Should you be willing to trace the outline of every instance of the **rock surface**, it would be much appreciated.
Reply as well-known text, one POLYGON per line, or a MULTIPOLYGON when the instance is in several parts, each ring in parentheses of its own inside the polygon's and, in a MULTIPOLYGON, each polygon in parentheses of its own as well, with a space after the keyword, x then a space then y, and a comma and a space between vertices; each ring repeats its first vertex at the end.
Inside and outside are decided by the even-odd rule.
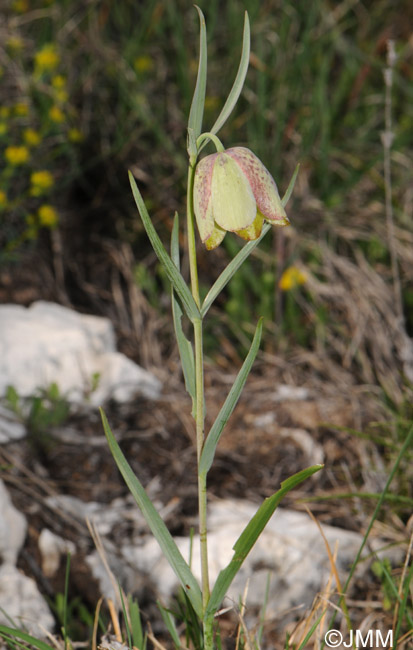
MULTIPOLYGON (((294 607, 310 607, 314 598, 326 584, 331 572, 327 551, 318 527, 307 514, 280 508, 270 521, 230 587, 227 604, 238 603, 249 580, 248 606, 260 608, 264 600, 268 573, 272 576, 266 614, 277 617, 294 607)), ((151 582, 155 592, 166 604, 177 590, 178 581, 154 538, 148 536, 140 540, 128 540, 119 548, 115 560, 112 545, 108 546, 108 560, 117 576, 126 576, 126 590, 139 593, 143 583, 151 582)), ((210 579, 212 585, 221 571, 233 556, 233 545, 257 509, 256 505, 247 501, 221 500, 211 504, 209 518, 208 548, 210 557, 210 579)), ((357 533, 325 525, 323 531, 333 552, 338 544, 337 567, 341 578, 345 575, 362 542, 362 536, 357 533)), ((110 598, 116 597, 110 582, 98 559, 96 551, 87 560, 102 590, 110 598)), ((192 565, 196 578, 200 580, 199 538, 195 534, 192 544, 192 565)), ((174 538, 184 558, 189 558, 190 542, 189 538, 174 538)))
POLYGON ((113 326, 107 318, 80 314, 57 304, 39 301, 27 308, 12 304, 0 306, 0 396, 4 396, 7 386, 13 385, 19 396, 31 396, 41 388, 46 389, 53 383, 57 384, 60 393, 72 402, 88 402, 96 407, 110 398, 120 402, 127 402, 138 394, 150 399, 158 398, 161 388, 159 380, 116 350, 113 326), (93 383, 98 377, 97 388, 93 389, 93 383))
POLYGON ((12 503, 9 495, 4 483, 0 480, 0 563, 15 565, 21 548, 25 540, 27 525, 25 517, 16 509, 12 503))
POLYGON ((21 626, 33 634, 43 637, 46 631, 52 631, 54 627, 54 619, 45 600, 39 591, 34 580, 22 574, 15 566, 17 558, 25 540, 27 525, 25 517, 13 506, 4 483, 0 479, 0 617, 0 624, 10 625, 11 619, 16 626, 21 626))
POLYGON ((38 638, 44 638, 46 632, 51 632, 55 624, 54 619, 44 598, 40 593, 34 580, 22 574, 15 566, 3 563, 0 567, 0 624, 10 626, 11 619, 16 627, 21 627, 38 638))

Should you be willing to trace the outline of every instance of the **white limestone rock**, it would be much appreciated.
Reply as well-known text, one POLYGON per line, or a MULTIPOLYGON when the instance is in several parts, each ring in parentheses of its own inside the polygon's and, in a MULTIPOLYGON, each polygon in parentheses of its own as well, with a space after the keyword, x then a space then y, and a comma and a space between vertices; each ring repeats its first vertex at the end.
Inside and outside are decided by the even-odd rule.
POLYGON ((0 478, 0 562, 6 564, 15 565, 17 560, 18 555, 24 543, 27 527, 27 523, 25 517, 16 509, 12 503, 8 492, 4 484, 0 478))
POLYGON ((27 431, 23 423, 19 421, 16 415, 8 409, 0 405, 0 444, 18 440, 26 436, 27 435, 27 431))
POLYGON ((38 541, 38 545, 42 558, 42 570, 45 577, 50 578, 56 575, 59 568, 62 555, 73 554, 77 551, 74 543, 55 534, 45 527, 40 533, 38 541))
POLYGON ((53 617, 45 600, 39 591, 34 580, 24 575, 14 566, 10 564, 3 564, 0 568, 0 624, 10 626, 10 619, 15 626, 23 628, 30 634, 39 638, 44 638, 48 632, 52 632, 55 624, 53 617))
MULTIPOLYGON (((238 604, 249 579, 248 598, 247 602, 250 607, 261 608, 264 598, 268 574, 271 574, 270 590, 266 613, 268 617, 279 616, 297 606, 310 607, 314 598, 326 584, 330 573, 330 565, 325 545, 317 526, 307 514, 278 508, 243 565, 230 587, 226 604, 238 604)), ((221 500, 211 504, 208 522, 208 548, 210 560, 210 578, 212 586, 219 573, 229 562, 233 555, 233 545, 257 509, 257 505, 246 501, 221 500)), ((120 551, 128 564, 139 571, 130 571, 127 589, 138 591, 143 576, 148 576, 154 585, 155 592, 167 603, 178 587, 178 582, 168 563, 163 556, 155 539, 148 536, 141 545, 125 544, 120 551)), ((362 542, 362 536, 357 533, 325 525, 323 529, 333 553, 337 542, 338 546, 337 565, 340 577, 344 578, 362 542)), ((196 534, 192 541, 192 570, 200 581, 199 538, 196 534)), ((189 558, 190 538, 174 538, 184 558, 189 558)))
POLYGON ((41 388, 47 388, 53 383, 57 384, 60 392, 72 402, 88 402, 96 407, 111 397, 119 402, 127 402, 139 394, 149 399, 157 399, 162 388, 159 380, 123 355, 116 351, 114 330, 110 321, 106 318, 80 314, 57 304, 39 301, 27 308, 12 304, 0 306, 0 397, 5 395, 7 386, 12 385, 20 396, 26 397, 33 395, 41 388), (97 374, 99 378, 97 389, 92 391, 93 378, 97 374))

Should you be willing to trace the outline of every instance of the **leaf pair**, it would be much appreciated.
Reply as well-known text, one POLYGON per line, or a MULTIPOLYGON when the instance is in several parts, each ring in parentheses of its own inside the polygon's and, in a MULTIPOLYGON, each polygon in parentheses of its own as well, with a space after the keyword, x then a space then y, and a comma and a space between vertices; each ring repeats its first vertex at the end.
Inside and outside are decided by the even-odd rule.
MULTIPOLYGON (((192 162, 194 162, 201 149, 207 144, 208 140, 205 140, 198 151, 196 143, 197 139, 201 135, 206 91, 207 67, 207 45, 205 19, 200 8, 196 6, 198 12, 200 23, 200 49, 197 78, 195 89, 191 106, 188 123, 188 153, 192 162)), ((225 103, 218 117, 209 133, 216 134, 220 130, 227 120, 232 112, 237 102, 242 90, 247 72, 249 63, 250 49, 250 28, 248 15, 245 11, 243 38, 243 42, 240 63, 234 83, 225 103)))
POLYGON ((183 557, 165 524, 149 498, 145 490, 128 463, 117 442, 111 430, 105 414, 101 408, 101 415, 105 433, 111 452, 124 479, 131 493, 142 512, 148 525, 159 544, 163 553, 177 577, 184 591, 196 613, 201 620, 206 619, 214 615, 226 593, 236 574, 284 495, 322 467, 318 465, 309 468, 302 471, 283 482, 279 491, 264 501, 235 544, 233 558, 227 567, 221 571, 213 589, 206 611, 203 611, 201 590, 188 564, 183 557))

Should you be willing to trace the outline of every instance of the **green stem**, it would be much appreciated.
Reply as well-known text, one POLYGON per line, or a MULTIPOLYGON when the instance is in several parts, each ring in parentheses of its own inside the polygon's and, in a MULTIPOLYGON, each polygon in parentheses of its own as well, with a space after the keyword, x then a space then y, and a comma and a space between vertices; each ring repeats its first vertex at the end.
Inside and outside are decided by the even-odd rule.
MULTIPOLYGON (((202 318, 193 320, 194 334, 195 360, 196 394, 196 438, 198 466, 204 443, 204 381, 203 358, 203 339, 202 318)), ((201 565, 202 587, 203 607, 205 612, 210 597, 207 544, 207 497, 206 474, 198 472, 198 498, 201 565)), ((196 252, 193 203, 193 190, 195 170, 195 165, 190 165, 188 172, 187 211, 187 226, 188 248, 191 284, 192 295, 198 307, 200 307, 199 285, 196 252)), ((204 650, 212 650, 212 621, 204 622, 204 650)))
POLYGON ((196 141, 196 144, 199 152, 202 147, 203 147, 204 143, 206 144, 208 140, 211 140, 214 144, 216 148, 217 152, 221 152, 226 151, 222 143, 219 139, 215 134, 209 132, 205 132, 198 137, 196 141))

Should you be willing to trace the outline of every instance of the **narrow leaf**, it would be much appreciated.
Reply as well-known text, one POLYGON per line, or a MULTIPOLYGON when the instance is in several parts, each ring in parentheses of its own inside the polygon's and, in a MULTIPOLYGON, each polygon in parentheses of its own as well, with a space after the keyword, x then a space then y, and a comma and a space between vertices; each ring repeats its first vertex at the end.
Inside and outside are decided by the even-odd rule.
MULTIPOLYGON (((195 418, 196 387, 195 376, 195 366, 193 348, 191 343, 186 337, 183 331, 182 324, 182 319, 183 313, 180 305, 175 296, 174 289, 172 285, 172 311, 174 326, 181 362, 185 383, 186 389, 192 399, 192 414, 195 418)), ((179 249, 179 224, 178 215, 175 216, 171 239, 171 257, 178 270, 180 270, 179 249)))
POLYGON ((172 613, 161 604, 158 599, 157 605, 160 612, 165 625, 175 645, 178 650, 182 647, 180 641, 179 636, 172 613))
POLYGON ((128 596, 128 603, 132 637, 133 645, 138 648, 143 648, 145 641, 142 625, 139 604, 132 596, 128 596))
POLYGON ((200 457, 199 470, 200 474, 207 473, 211 467, 218 443, 223 430, 237 403, 258 351, 260 343, 262 331, 262 319, 260 319, 257 325, 253 340, 248 354, 226 399, 207 437, 200 457))
POLYGON ((123 477, 131 493, 141 510, 147 523, 158 542, 164 555, 174 571, 197 614, 202 618, 202 598, 200 588, 189 567, 179 550, 165 524, 146 493, 141 483, 134 473, 123 454, 111 431, 108 421, 102 409, 100 409, 104 429, 110 450, 123 477))
POLYGON ((218 577, 213 589, 205 614, 205 618, 214 614, 220 605, 228 590, 234 578, 241 567, 245 559, 257 540, 282 499, 287 493, 323 467, 322 465, 315 465, 299 472, 290 477, 281 483, 281 488, 274 494, 265 500, 256 513, 252 518, 234 545, 234 554, 232 559, 228 566, 219 573, 218 577))
POLYGON ((242 90, 245 80, 249 64, 250 50, 250 25, 247 11, 245 13, 242 50, 240 62, 236 77, 234 83, 223 108, 222 109, 220 114, 210 131, 211 133, 216 134, 220 130, 227 120, 232 112, 237 102, 242 90))
POLYGON ((39 650, 53 650, 53 646, 46 643, 18 629, 11 628, 7 626, 0 625, 0 636, 6 639, 12 638, 13 639, 17 638, 22 640, 39 650))
POLYGON ((166 251, 153 225, 142 197, 131 172, 129 170, 129 178, 134 198, 137 206, 146 231, 156 255, 162 264, 169 279, 181 300, 187 314, 191 321, 200 317, 199 310, 188 287, 182 277, 177 268, 166 251))
POLYGON ((290 182, 284 195, 281 202, 284 208, 287 204, 293 191, 298 174, 300 166, 300 164, 298 163, 291 178, 290 182))
POLYGON ((205 100, 207 69, 207 50, 206 33, 205 18, 200 8, 194 5, 198 12, 200 23, 200 46, 197 79, 189 115, 188 124, 188 131, 191 135, 188 139, 188 152, 190 156, 196 155, 196 145, 194 152, 193 147, 193 143, 201 133, 205 100))
MULTIPOLYGON (((204 299, 201 309, 201 314, 203 318, 217 297, 236 272, 264 237, 271 228, 271 224, 266 223, 263 228, 260 236, 255 240, 249 242, 245 245, 240 250, 227 266, 217 279, 204 299)), ((289 184, 286 192, 281 201, 283 207, 285 207, 292 193, 299 170, 299 165, 297 165, 289 184)))

